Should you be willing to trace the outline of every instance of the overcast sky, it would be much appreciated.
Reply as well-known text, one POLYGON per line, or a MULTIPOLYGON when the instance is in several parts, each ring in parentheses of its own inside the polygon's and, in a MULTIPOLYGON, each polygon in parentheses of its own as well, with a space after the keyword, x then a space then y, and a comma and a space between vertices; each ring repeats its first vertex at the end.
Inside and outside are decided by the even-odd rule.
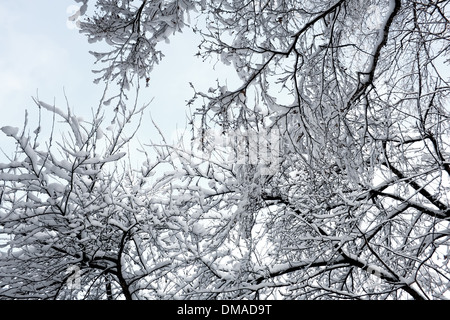
MULTIPOLYGON (((68 24, 67 19, 73 11, 73 6, 78 4, 73 0, 0 0, 0 20, 2 24, 0 31, 0 128, 6 125, 22 127, 26 108, 30 116, 30 123, 36 120, 37 108, 31 97, 38 94, 40 100, 64 109, 66 105, 63 90, 65 90, 71 107, 76 115, 89 118, 91 108, 97 106, 103 91, 102 84, 96 85, 92 82, 95 76, 91 71, 94 67, 94 57, 87 52, 94 49, 82 34, 68 24)), ((215 71, 208 65, 192 57, 198 50, 198 41, 187 28, 183 33, 172 39, 169 45, 163 44, 165 60, 153 71, 149 88, 144 88, 142 92, 143 102, 153 100, 145 121, 149 121, 151 115, 167 136, 171 136, 176 127, 184 127, 187 109, 185 103, 194 93, 187 82, 191 81, 202 89, 214 86, 216 77, 224 78, 225 69, 218 67, 215 71)), ((8 139, 0 131, 0 146, 4 149, 8 149, 8 139)), ((150 126, 146 124, 144 130, 149 130, 149 136, 154 135, 156 131, 151 131, 150 126)), ((49 113, 45 113, 46 120, 51 121, 49 113)), ((141 131, 141 136, 145 135, 145 131, 141 131)))

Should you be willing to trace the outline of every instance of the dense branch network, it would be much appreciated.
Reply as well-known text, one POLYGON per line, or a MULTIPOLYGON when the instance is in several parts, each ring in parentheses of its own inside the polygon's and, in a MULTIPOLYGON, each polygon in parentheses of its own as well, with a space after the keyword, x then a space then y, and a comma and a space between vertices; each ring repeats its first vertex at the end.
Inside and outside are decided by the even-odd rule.
POLYGON ((103 157, 98 156, 100 117, 80 128, 72 115, 46 107, 63 118, 73 133, 59 144, 65 163, 52 152, 43 152, 16 128, 1 129, 17 142, 17 157, 0 166, 3 200, 0 209, 0 232, 12 236, 6 256, 2 256, 0 271, 7 276, 0 289, 0 297, 50 298, 201 299, 438 299, 449 298, 449 203, 450 147, 448 61, 449 1, 355 0, 297 1, 293 0, 115 1, 97 0, 95 13, 86 17, 81 28, 91 41, 107 41, 112 50, 94 55, 105 68, 98 70, 101 79, 121 85, 115 115, 120 125, 108 141, 103 157), (196 91, 188 104, 192 111, 192 141, 152 146, 156 161, 147 160, 141 168, 118 167, 120 151, 132 137, 124 138, 125 124, 140 111, 127 105, 126 94, 129 86, 149 77, 154 65, 163 58, 156 45, 188 26, 200 37, 199 58, 215 59, 235 68, 241 83, 227 85, 218 82, 206 92, 196 91), (74 291, 66 288, 71 276, 64 272, 72 264, 80 269, 82 286, 74 291))

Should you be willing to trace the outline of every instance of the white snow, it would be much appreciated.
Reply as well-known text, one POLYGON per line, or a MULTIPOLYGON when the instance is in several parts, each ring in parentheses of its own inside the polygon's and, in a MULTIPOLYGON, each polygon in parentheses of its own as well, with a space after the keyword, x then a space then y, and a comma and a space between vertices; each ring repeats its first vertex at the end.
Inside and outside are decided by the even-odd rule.
POLYGON ((92 226, 99 227, 101 228, 105 226, 100 222, 91 217, 88 218, 88 219, 92 226))
POLYGON ((19 128, 10 126, 5 126, 0 129, 8 136, 10 136, 15 137, 19 131, 19 128))
POLYGON ((59 195, 63 193, 64 193, 65 187, 64 185, 57 183, 50 183, 47 187, 47 191, 52 195, 59 195))
POLYGON ((20 175, 14 174, 4 173, 0 173, 0 180, 7 181, 22 181, 36 179, 36 176, 31 174, 18 174, 20 175))
POLYGON ((115 226, 124 231, 128 231, 128 227, 127 229, 123 224, 116 220, 112 218, 108 220, 108 224, 115 226))

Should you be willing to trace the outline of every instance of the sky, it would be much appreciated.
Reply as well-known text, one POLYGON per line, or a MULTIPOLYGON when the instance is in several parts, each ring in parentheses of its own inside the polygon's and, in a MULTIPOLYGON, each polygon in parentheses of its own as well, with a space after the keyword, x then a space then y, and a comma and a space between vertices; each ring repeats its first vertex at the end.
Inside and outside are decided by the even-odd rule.
MULTIPOLYGON (((38 109, 32 98, 38 96, 39 100, 66 110, 65 94, 75 115, 85 118, 90 118, 92 108, 96 107, 103 93, 104 85, 92 83, 95 77, 93 73, 95 59, 88 51, 96 49, 87 40, 86 36, 80 33, 68 19, 78 4, 73 0, 0 0, 0 20, 2 24, 0 31, 0 127, 7 126, 23 127, 26 109, 29 115, 29 122, 37 124, 38 109)), ((192 81, 197 88, 206 90, 215 84, 216 78, 235 77, 234 72, 217 64, 214 70, 213 66, 193 57, 198 50, 199 39, 186 28, 183 33, 171 38, 170 44, 161 44, 165 57, 161 64, 155 67, 151 76, 150 86, 141 90, 142 103, 152 101, 144 117, 144 124, 139 132, 139 137, 159 140, 157 132, 150 123, 152 118, 167 137, 174 137, 177 128, 185 128, 187 111, 186 102, 194 94, 188 83, 192 81)), ((0 132, 0 147, 9 155, 11 151, 11 139, 0 132)), ((43 124, 51 122, 51 115, 47 112, 43 114, 43 124)))

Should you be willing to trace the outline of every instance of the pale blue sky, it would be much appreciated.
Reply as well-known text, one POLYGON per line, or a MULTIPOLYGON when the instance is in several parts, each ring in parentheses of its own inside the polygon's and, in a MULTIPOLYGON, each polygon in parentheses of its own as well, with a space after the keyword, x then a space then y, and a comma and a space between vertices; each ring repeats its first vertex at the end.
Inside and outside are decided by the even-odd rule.
MULTIPOLYGON (((94 58, 87 52, 96 48, 87 42, 85 36, 67 26, 71 6, 78 4, 73 0, 0 0, 0 20, 2 24, 0 31, 0 127, 7 125, 22 127, 26 108, 30 115, 30 121, 36 121, 37 109, 31 97, 38 93, 41 100, 65 109, 65 102, 63 88, 76 115, 89 118, 92 107, 96 107, 103 92, 103 86, 92 84, 95 76, 92 72, 94 58)), ((140 137, 156 137, 156 132, 149 123, 150 118, 149 113, 169 138, 177 126, 184 127, 186 110, 185 101, 191 98, 193 92, 188 83, 191 80, 200 90, 215 86, 215 79, 232 75, 218 64, 216 70, 192 56, 198 51, 198 41, 187 28, 182 34, 172 39, 170 45, 162 44, 166 57, 162 63, 156 67, 151 77, 150 87, 142 90, 142 103, 154 99, 148 110, 140 137)), ((0 145, 4 150, 9 143, 0 131, 0 145)), ((49 113, 45 113, 47 120, 51 120, 49 113)))
POLYGON ((54 97, 59 100, 63 97, 61 88, 65 87, 69 98, 78 99, 83 97, 82 104, 86 101, 88 96, 95 96, 96 88, 86 85, 93 78, 88 71, 93 60, 86 51, 86 46, 81 35, 75 31, 67 29, 66 22, 67 17, 66 8, 73 2, 69 0, 47 0, 41 1, 21 0, 9 1, 1 0, 0 5, 0 20, 2 24, 0 31, 0 42, 2 48, 0 52, 0 109, 2 113, 1 122, 5 121, 10 125, 21 125, 25 107, 31 112, 34 108, 32 98, 39 89, 39 95, 42 100, 53 102, 54 97), (85 81, 88 76, 89 81, 85 81))

